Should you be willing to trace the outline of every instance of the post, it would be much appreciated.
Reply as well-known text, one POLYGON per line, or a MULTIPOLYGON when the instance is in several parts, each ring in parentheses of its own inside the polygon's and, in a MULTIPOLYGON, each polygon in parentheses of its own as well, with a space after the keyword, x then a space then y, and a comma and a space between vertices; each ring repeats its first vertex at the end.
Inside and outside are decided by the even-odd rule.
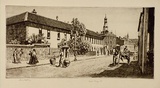
POLYGON ((77 61, 76 54, 76 32, 74 36, 75 36, 74 42, 75 40, 74 47, 74 61, 77 61))
POLYGON ((144 24, 143 37, 143 47, 142 60, 142 73, 145 73, 146 71, 145 72, 146 66, 147 52, 147 42, 148 28, 148 9, 146 8, 144 8, 144 24))

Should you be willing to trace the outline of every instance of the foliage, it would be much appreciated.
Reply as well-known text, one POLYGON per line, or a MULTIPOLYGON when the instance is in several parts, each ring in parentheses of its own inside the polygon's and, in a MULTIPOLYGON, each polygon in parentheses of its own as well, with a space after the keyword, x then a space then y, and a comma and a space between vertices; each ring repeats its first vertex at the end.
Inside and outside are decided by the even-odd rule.
POLYGON ((72 33, 72 34, 76 34, 77 38, 79 36, 85 36, 87 31, 85 25, 84 24, 79 22, 78 18, 73 18, 72 23, 71 21, 72 25, 72 31, 71 29, 72 33))
POLYGON ((60 48, 61 49, 64 45, 68 44, 67 43, 66 39, 63 38, 59 44, 58 42, 58 48, 60 48))
POLYGON ((43 43, 47 44, 49 42, 45 40, 47 39, 44 37, 44 34, 37 34, 37 35, 33 33, 30 37, 29 36, 26 42, 30 44, 37 43, 43 43))
POLYGON ((78 52, 76 53, 80 55, 87 53, 91 48, 91 44, 89 42, 82 39, 86 34, 87 31, 84 24, 79 22, 77 18, 73 18, 72 22, 70 23, 72 23, 72 27, 71 34, 72 38, 68 41, 64 40, 66 39, 62 39, 62 41, 58 44, 59 48, 60 48, 66 44, 69 46, 70 50, 69 49, 70 53, 73 53, 78 52))
POLYGON ((21 42, 16 39, 12 40, 11 40, 9 44, 21 44, 19 43, 21 42))

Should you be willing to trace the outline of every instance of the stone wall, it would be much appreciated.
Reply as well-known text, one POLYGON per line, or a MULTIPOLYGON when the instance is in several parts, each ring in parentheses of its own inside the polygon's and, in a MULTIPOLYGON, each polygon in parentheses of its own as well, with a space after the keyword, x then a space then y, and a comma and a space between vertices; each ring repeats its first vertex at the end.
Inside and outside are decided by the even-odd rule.
POLYGON ((25 61, 29 61, 30 57, 29 55, 29 51, 33 49, 33 48, 36 49, 38 59, 40 60, 44 59, 48 59, 48 56, 53 55, 53 53, 50 53, 50 50, 56 50, 54 49, 50 49, 49 46, 50 45, 42 44, 28 45, 19 45, 15 44, 17 45, 13 44, 7 44, 6 47, 6 58, 8 62, 11 62, 13 59, 13 51, 16 49, 21 50, 19 49, 23 49, 23 52, 22 59, 20 60, 25 61))

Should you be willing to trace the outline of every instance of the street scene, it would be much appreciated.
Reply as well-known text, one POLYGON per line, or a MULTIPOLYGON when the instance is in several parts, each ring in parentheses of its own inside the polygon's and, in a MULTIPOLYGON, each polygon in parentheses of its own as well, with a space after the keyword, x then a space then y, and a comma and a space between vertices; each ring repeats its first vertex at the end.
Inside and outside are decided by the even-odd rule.
POLYGON ((33 6, 6 6, 6 78, 96 78, 100 77, 105 78, 109 77, 132 78, 154 78, 154 8, 128 8, 90 7, 55 7, 33 6))
MULTIPOLYGON (((84 60, 82 59, 75 62, 71 62, 70 66, 66 68, 58 68, 55 66, 53 66, 48 63, 47 63, 44 65, 35 66, 31 67, 24 67, 13 69, 8 69, 7 72, 8 77, 10 77, 17 78, 15 77, 29 78, 45 77, 49 78, 50 77, 59 78, 57 77, 63 78, 68 77, 66 78, 79 77, 102 77, 104 76, 104 72, 106 71, 105 76, 108 77, 121 77, 123 76, 122 73, 119 72, 119 74, 115 75, 116 73, 114 71, 124 64, 128 62, 125 60, 120 62, 122 63, 116 66, 110 66, 110 63, 112 63, 112 56, 108 56, 106 59, 106 56, 102 56, 100 57, 96 57, 88 58, 84 60)), ((136 75, 126 74, 125 76, 132 77, 136 75)), ((127 65, 127 68, 123 68, 126 69, 129 67, 127 65)), ((138 74, 140 74, 139 72, 138 74)))

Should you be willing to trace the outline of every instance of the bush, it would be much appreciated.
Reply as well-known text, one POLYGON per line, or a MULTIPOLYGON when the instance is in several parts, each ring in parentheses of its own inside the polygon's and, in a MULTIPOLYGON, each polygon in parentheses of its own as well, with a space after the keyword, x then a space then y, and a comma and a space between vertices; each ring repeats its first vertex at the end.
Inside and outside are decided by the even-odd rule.
POLYGON ((11 44, 21 44, 19 43, 21 42, 16 39, 12 40, 8 43, 11 44))
POLYGON ((70 52, 73 53, 76 47, 77 53, 79 55, 83 55, 87 53, 91 48, 91 44, 90 43, 86 41, 82 41, 82 39, 81 38, 77 38, 77 40, 76 41, 73 39, 69 40, 67 43, 70 49, 70 52), (76 42, 76 46, 75 43, 75 41, 76 42))
POLYGON ((27 42, 26 40, 25 44, 30 44, 39 43, 43 43, 47 44, 48 42, 44 36, 44 34, 37 34, 39 35, 32 34, 29 38, 28 36, 27 42))

